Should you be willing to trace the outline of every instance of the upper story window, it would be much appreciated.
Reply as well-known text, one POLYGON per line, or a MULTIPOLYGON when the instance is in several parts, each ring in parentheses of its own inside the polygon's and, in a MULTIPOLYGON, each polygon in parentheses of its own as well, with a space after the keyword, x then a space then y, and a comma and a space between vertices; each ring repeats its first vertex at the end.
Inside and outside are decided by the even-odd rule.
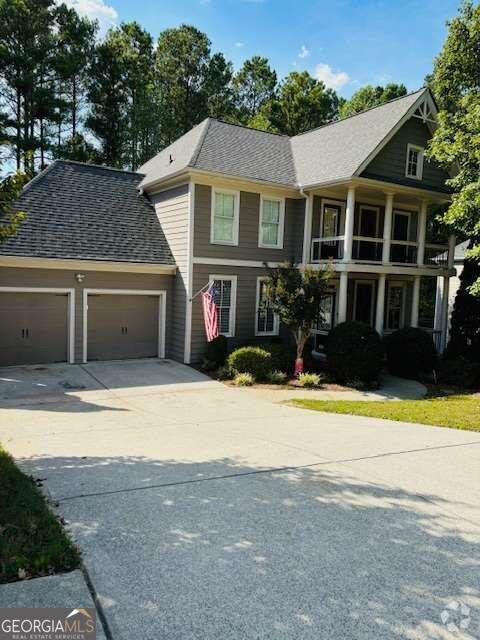
POLYGON ((424 148, 414 145, 408 144, 407 148, 406 169, 406 177, 417 179, 419 180, 422 179, 423 171, 424 148))
POLYGON ((281 198, 271 198, 262 196, 260 200, 259 240, 259 247, 270 248, 283 248, 284 220, 285 200, 281 198))
POLYGON ((239 225, 239 193, 235 191, 231 191, 214 189, 212 197, 211 226, 211 243, 230 245, 238 245, 239 225))

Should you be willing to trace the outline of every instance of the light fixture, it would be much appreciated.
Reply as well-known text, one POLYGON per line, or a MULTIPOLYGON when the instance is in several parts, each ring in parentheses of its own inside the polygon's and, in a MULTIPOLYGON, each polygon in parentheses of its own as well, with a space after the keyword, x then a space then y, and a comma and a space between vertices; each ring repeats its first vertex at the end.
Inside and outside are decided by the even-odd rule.
POLYGON ((76 273, 75 276, 75 278, 78 283, 82 283, 85 278, 85 274, 81 273, 76 273))

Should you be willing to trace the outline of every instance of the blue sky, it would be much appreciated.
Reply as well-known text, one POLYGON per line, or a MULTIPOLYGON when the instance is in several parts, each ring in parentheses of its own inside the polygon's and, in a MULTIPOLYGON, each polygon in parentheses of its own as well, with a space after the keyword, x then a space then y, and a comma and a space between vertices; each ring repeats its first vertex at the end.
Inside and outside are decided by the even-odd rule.
POLYGON ((446 33, 445 21, 457 13, 458 0, 185 0, 66 0, 80 11, 100 20, 102 28, 125 21, 136 20, 156 38, 161 30, 184 23, 191 23, 206 33, 212 41, 212 51, 222 51, 237 69, 245 58, 258 54, 268 57, 280 78, 295 69, 306 69, 347 97, 365 83, 382 84, 390 81, 403 82, 409 90, 418 88, 431 68, 433 57, 439 52, 446 33))

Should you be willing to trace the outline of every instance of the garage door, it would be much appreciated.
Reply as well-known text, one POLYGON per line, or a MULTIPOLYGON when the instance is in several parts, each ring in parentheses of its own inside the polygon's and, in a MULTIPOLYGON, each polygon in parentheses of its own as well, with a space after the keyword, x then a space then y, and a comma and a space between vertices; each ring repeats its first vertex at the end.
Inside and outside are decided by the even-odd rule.
POLYGON ((152 357, 158 357, 159 321, 159 296, 128 295, 88 294, 88 360, 107 360, 152 357))
POLYGON ((67 362, 68 322, 68 294, 1 292, 0 297, 0 366, 58 362, 67 362))

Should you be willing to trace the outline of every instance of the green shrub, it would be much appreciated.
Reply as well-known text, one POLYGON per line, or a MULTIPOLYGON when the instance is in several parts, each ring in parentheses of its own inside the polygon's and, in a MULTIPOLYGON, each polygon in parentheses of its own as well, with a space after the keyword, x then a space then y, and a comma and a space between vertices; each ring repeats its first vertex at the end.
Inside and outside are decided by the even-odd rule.
POLYGON ((227 365, 224 365, 217 370, 216 375, 218 380, 229 380, 233 378, 234 377, 234 373, 232 369, 227 365))
POLYGON ((236 386, 252 386, 254 382, 254 377, 249 373, 238 373, 235 377, 233 381, 236 386))
POLYGON ((294 345, 282 343, 270 343, 266 344, 260 344, 259 346, 270 354, 271 358, 270 365, 271 369, 283 372, 287 374, 293 373, 295 358, 295 350, 294 345))
POLYGON ((286 383, 287 378, 287 374, 282 371, 276 370, 274 370, 267 374, 267 380, 272 384, 281 385, 286 383))
POLYGON ((438 368, 438 379, 440 383, 462 387, 468 389, 480 389, 480 363, 471 362, 466 358, 462 356, 454 358, 443 358, 438 368))
POLYGON ((227 360, 228 366, 239 373, 250 373, 256 380, 260 380, 264 379, 271 368, 271 354, 259 347, 247 346, 234 350, 229 356, 227 360))
POLYGON ((214 361, 205 358, 202 362, 201 367, 201 369, 207 372, 211 372, 215 370, 217 367, 217 363, 214 361))
POLYGON ((216 364, 215 368, 223 366, 225 364, 227 357, 227 339, 224 335, 220 335, 211 341, 207 343, 206 355, 206 359, 216 364))
POLYGON ((306 388, 314 388, 319 386, 321 382, 321 376, 315 373, 305 373, 298 374, 298 382, 299 386, 306 388))
POLYGON ((437 360, 437 355, 433 340, 431 335, 419 328, 408 327, 396 331, 384 339, 386 352, 388 369, 390 373, 401 377, 417 379, 423 374, 430 374, 435 367, 437 360))
POLYGON ((329 371, 335 381, 342 384, 360 380, 363 383, 372 383, 378 381, 381 372, 384 352, 382 342, 378 333, 367 324, 355 321, 342 323, 333 328, 327 338, 325 345, 325 351, 327 358, 327 363, 329 371))

